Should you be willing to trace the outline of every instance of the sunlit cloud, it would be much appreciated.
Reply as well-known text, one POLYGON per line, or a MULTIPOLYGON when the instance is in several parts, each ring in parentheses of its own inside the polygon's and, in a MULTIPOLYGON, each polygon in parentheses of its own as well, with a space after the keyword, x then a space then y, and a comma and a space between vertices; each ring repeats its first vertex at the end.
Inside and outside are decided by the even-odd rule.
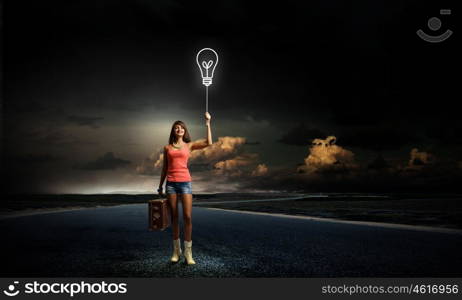
POLYGON ((257 177, 255 176, 262 176, 268 174, 268 167, 264 164, 260 164, 252 171, 251 176, 257 177))
POLYGON ((357 169, 359 166, 355 161, 353 152, 336 145, 336 136, 329 136, 325 139, 314 139, 309 150, 310 151, 309 155, 305 159, 303 165, 297 168, 297 172, 310 174, 325 170, 333 171, 334 170, 357 169))
MULTIPOLYGON (((228 136, 224 137, 219 137, 218 141, 207 147, 203 149, 199 150, 193 151, 190 158, 192 162, 199 163, 212 163, 229 158, 238 153, 240 146, 246 143, 246 138, 242 137, 231 137, 228 136)), ((205 139, 200 139, 201 142, 205 141, 205 139)))
POLYGON ((251 153, 247 153, 234 157, 234 158, 218 162, 214 166, 214 171, 213 169, 215 175, 227 175, 232 177, 236 176, 240 176, 245 174, 245 167, 254 164, 258 159, 258 154, 251 153))
POLYGON ((424 151, 420 151, 416 148, 413 148, 410 153, 410 157, 407 167, 406 165, 406 169, 411 170, 420 170, 426 165, 432 164, 433 163, 435 159, 434 155, 424 151))

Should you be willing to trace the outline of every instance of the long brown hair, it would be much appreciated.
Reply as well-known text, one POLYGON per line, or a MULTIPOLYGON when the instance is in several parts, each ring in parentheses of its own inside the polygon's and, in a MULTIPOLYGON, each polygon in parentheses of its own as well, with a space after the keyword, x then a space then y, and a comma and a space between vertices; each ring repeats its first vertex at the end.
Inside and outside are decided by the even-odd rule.
POLYGON ((174 127, 177 125, 180 125, 184 130, 183 141, 187 143, 191 142, 191 138, 187 128, 184 122, 178 120, 174 122, 172 126, 170 135, 169 140, 169 144, 172 144, 177 141, 176 136, 174 131, 174 127))

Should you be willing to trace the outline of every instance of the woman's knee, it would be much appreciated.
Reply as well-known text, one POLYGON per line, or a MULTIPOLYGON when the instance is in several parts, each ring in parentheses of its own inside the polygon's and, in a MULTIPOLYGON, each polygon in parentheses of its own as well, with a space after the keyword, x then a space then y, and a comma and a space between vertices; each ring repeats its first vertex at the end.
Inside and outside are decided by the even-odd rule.
POLYGON ((172 222, 178 222, 178 210, 176 209, 177 210, 172 210, 171 212, 172 222))
POLYGON ((191 224, 192 222, 192 217, 190 213, 184 213, 183 216, 183 220, 185 224, 191 224))

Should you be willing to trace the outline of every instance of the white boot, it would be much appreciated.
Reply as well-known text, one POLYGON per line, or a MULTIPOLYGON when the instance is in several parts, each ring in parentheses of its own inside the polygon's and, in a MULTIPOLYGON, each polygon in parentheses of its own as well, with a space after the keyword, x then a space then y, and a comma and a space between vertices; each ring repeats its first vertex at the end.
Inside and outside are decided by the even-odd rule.
POLYGON ((173 254, 171 258, 171 262, 175 262, 175 263, 179 261, 181 254, 182 254, 181 247, 180 239, 178 238, 177 240, 173 240, 173 254))
POLYGON ((184 244, 185 248, 184 253, 185 258, 188 265, 194 265, 195 263, 195 262, 192 257, 192 241, 188 242, 189 241, 185 241, 184 244))

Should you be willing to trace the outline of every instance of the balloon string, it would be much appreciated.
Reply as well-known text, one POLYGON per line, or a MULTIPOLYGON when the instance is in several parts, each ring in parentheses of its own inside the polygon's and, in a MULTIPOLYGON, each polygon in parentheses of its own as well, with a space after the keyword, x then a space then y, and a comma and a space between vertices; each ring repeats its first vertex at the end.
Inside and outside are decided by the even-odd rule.
POLYGON ((208 112, 208 86, 206 86, 206 112, 208 112))

